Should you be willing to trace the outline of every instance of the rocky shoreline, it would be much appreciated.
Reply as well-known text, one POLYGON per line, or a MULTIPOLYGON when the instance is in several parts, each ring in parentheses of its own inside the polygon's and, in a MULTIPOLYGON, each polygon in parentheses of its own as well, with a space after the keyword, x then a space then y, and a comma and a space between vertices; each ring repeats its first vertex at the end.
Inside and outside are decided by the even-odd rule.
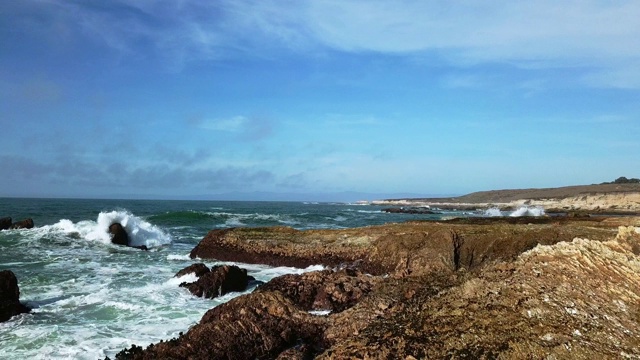
POLYGON ((483 191, 452 198, 425 198, 376 200, 369 203, 373 205, 409 207, 418 208, 436 208, 450 210, 473 210, 495 208, 503 210, 514 210, 524 206, 543 207, 547 213, 563 213, 580 212, 596 214, 623 215, 640 215, 640 184, 634 183, 630 184, 609 184, 574 186, 544 189, 501 190, 483 191))
POLYGON ((216 230, 210 232, 191 253, 191 258, 305 267, 314 264, 325 264, 328 270, 275 278, 249 294, 238 297, 207 312, 199 322, 177 338, 151 345, 144 349, 135 345, 117 354, 116 359, 189 359, 231 358, 235 359, 450 358, 488 359, 493 358, 609 358, 640 357, 640 217, 591 218, 547 217, 539 218, 459 219, 448 221, 426 221, 339 230, 313 230, 299 231, 284 227, 216 230))

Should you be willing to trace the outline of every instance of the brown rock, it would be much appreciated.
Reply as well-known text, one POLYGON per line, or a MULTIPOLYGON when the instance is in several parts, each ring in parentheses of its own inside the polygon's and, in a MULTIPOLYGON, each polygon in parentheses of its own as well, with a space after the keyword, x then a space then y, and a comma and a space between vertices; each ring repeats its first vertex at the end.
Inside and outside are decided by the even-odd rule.
POLYGON ((111 235, 111 239, 112 243, 125 246, 129 246, 129 236, 124 227, 119 223, 114 223, 109 226, 108 231, 111 235))
POLYGON ((19 302, 19 289, 16 276, 11 270, 4 270, 0 272, 0 322, 6 321, 16 315, 29 312, 31 310, 19 302))
POLYGON ((605 239, 611 236, 613 226, 600 219, 501 218, 497 219, 473 219, 444 222, 425 221, 339 230, 310 230, 300 231, 285 227, 259 228, 237 228, 211 231, 191 252, 191 257, 283 266, 305 267, 316 264, 331 266, 357 262, 361 270, 373 274, 393 274, 397 276, 416 275, 437 271, 456 271, 460 269, 474 270, 497 261, 513 260, 522 252, 541 244, 551 244, 561 241, 570 241, 577 236, 586 236, 595 240, 605 239))
MULTIPOLYGON (((211 298, 224 295, 230 292, 246 290, 248 284, 252 277, 247 276, 247 271, 236 266, 223 265, 225 266, 215 266, 209 271, 200 276, 196 282, 180 284, 180 287, 185 287, 193 294, 200 297, 211 298)), ((197 267, 201 270, 201 267, 197 267)))
POLYGON ((10 229, 30 229, 34 227, 34 223, 32 219, 30 218, 13 223, 10 227, 10 229))
POLYGON ((176 339, 151 345, 145 350, 135 346, 116 355, 116 359, 262 359, 276 358, 280 354, 298 346, 304 346, 313 350, 306 353, 318 353, 322 346, 320 342, 324 319, 312 316, 296 307, 291 301, 278 292, 258 292, 233 299, 208 311, 203 317, 199 324, 194 326, 185 334, 176 339))
POLYGON ((180 277, 186 275, 190 273, 194 273, 196 277, 200 277, 210 272, 210 269, 203 263, 195 263, 177 272, 174 277, 180 277))
POLYGON ((257 291, 278 291, 287 297, 303 310, 329 310, 333 312, 340 312, 354 305, 365 295, 370 292, 373 286, 379 279, 353 270, 344 269, 340 271, 327 270, 310 272, 302 274, 293 274, 280 276, 259 287, 257 291))

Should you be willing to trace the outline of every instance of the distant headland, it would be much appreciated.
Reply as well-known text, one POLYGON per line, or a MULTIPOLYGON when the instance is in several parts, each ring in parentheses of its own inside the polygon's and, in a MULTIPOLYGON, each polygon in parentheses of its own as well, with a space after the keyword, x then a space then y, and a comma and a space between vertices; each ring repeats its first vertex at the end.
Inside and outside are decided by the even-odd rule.
POLYGON ((595 213, 620 214, 635 214, 640 213, 640 179, 621 177, 614 181, 590 185, 580 185, 552 188, 495 190, 474 192, 466 195, 455 197, 431 198, 412 198, 388 199, 372 201, 372 205, 381 205, 437 207, 443 209, 472 209, 497 207, 504 210, 513 209, 523 206, 541 206, 548 212, 562 212, 583 211, 595 213))

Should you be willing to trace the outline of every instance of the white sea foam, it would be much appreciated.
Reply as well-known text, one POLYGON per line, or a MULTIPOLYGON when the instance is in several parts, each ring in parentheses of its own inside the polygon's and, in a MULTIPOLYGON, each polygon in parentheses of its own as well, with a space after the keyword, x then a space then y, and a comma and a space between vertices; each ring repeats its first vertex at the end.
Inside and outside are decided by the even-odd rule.
POLYGON ((109 226, 114 223, 120 223, 128 233, 130 245, 135 246, 140 246, 144 245, 150 248, 165 245, 171 243, 171 237, 158 227, 126 211, 113 211, 109 212, 101 212, 98 216, 97 221, 86 220, 75 223, 64 218, 54 225, 46 226, 40 228, 46 231, 59 231, 73 237, 79 236, 90 241, 95 241, 107 244, 111 244, 111 236, 108 231, 109 226))
POLYGON ((543 207, 537 206, 533 207, 527 206, 522 206, 514 211, 510 212, 504 212, 497 208, 490 208, 485 210, 483 214, 485 216, 491 217, 508 216, 514 217, 529 216, 542 216, 546 214, 543 207))
POLYGON ((167 260, 172 261, 178 261, 191 260, 189 254, 180 255, 178 254, 170 254, 168 255, 167 256, 167 260))

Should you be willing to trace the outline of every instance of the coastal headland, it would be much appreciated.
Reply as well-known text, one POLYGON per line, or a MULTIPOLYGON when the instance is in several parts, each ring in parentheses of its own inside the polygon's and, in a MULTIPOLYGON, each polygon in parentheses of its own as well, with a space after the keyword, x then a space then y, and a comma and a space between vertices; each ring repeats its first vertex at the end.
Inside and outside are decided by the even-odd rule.
POLYGON ((578 211, 603 214, 640 214, 640 183, 614 183, 572 186, 552 188, 480 191, 457 197, 441 198, 422 198, 390 199, 371 201, 375 205, 396 206, 431 207, 445 209, 486 209, 494 207, 504 210, 513 210, 523 206, 539 206, 544 208, 547 213, 560 213, 578 211))

